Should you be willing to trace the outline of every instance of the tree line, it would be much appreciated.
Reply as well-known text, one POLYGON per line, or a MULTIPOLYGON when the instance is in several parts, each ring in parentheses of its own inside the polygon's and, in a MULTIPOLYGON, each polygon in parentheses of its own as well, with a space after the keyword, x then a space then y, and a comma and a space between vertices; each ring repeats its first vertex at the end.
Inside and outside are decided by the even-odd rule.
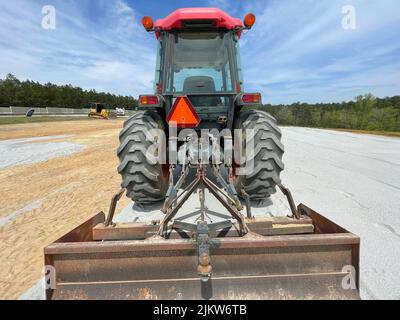
POLYGON ((307 127, 326 128, 336 128, 362 130, 383 131, 400 131, 400 96, 381 98, 377 98, 370 94, 366 94, 361 96, 356 97, 354 101, 337 103, 320 103, 316 104, 300 103, 296 103, 289 105, 265 105, 260 108, 266 110, 270 113, 277 119, 279 124, 284 125, 307 127))
MULTIPOLYGON (((268 111, 277 119, 279 124, 305 127, 328 128, 337 128, 363 130, 396 131, 400 131, 400 96, 376 98, 371 93, 356 97, 353 101, 337 103, 325 103, 311 104, 298 102, 290 105, 262 105, 259 109, 268 111)), ((71 108, 86 108, 90 102, 100 102, 111 108, 122 107, 133 110, 137 108, 138 104, 137 100, 130 96, 123 96, 89 90, 89 91, 70 85, 59 86, 51 83, 43 84, 29 80, 21 81, 11 74, 0 80, 0 106, 48 107, 71 108)))
POLYGON ((108 93, 98 92, 95 90, 84 90, 81 88, 70 85, 63 85, 61 86, 49 83, 43 84, 29 80, 21 81, 11 74, 8 74, 5 79, 0 79, 0 106, 4 106, 39 107, 74 108, 87 108, 91 102, 96 102, 105 104, 108 108, 124 108, 133 110, 137 108, 137 100, 130 96, 115 95, 108 93))

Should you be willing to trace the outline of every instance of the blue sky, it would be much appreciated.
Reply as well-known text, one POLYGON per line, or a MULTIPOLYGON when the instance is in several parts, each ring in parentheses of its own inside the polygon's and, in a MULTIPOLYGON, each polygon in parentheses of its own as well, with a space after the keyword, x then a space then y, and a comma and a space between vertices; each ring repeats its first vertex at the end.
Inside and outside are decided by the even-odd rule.
POLYGON ((164 17, 178 7, 218 7, 237 17, 243 18, 248 11, 257 15, 257 25, 241 39, 242 55, 246 91, 260 91, 267 103, 318 102, 329 102, 353 99, 357 95, 370 92, 379 97, 400 95, 400 1, 392 0, 232 0, 179 1, 175 0, 23 0, 0 0, 0 77, 4 78, 7 73, 14 73, 18 78, 72 85, 120 94, 137 96, 142 93, 152 92, 156 44, 154 37, 143 31, 140 22, 142 15, 151 15, 154 19, 164 17), (57 24, 55 30, 44 30, 41 26, 43 5, 53 5, 56 9, 57 24), (356 10, 356 30, 346 30, 342 28, 342 7, 351 4, 356 10))

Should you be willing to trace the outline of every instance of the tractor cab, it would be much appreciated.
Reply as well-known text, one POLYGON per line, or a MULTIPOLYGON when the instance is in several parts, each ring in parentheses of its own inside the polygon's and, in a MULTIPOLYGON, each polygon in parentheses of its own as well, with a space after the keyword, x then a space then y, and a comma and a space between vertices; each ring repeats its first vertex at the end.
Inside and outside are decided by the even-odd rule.
MULTIPOLYGON (((181 9, 174 12, 167 17, 159 20, 154 24, 150 17, 144 17, 142 22, 146 30, 155 32, 158 42, 158 49, 154 91, 157 96, 156 105, 165 111, 167 115, 171 110, 178 97, 187 97, 198 114, 201 120, 197 129, 210 128, 215 128, 216 124, 221 128, 232 128, 235 111, 243 105, 242 88, 243 81, 239 48, 239 40, 244 30, 252 27, 255 21, 254 15, 250 14, 246 16, 244 24, 238 19, 233 18, 221 10, 212 8, 196 8, 192 9, 181 9)), ((150 99, 140 99, 140 106, 147 107, 142 101, 150 99)), ((261 103, 260 99, 256 103, 261 103)))
POLYGON ((100 114, 101 114, 101 113, 105 108, 104 104, 100 103, 90 103, 90 109, 93 109, 94 112, 100 114))

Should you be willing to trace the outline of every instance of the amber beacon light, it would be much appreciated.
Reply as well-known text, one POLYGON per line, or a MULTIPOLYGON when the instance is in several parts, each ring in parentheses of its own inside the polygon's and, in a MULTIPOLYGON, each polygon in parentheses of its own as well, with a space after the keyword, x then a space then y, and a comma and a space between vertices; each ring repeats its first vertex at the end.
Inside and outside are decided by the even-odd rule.
POLYGON ((252 28, 254 25, 256 21, 256 18, 254 14, 250 13, 246 15, 244 20, 244 24, 246 28, 252 28))
POLYGON ((149 16, 144 16, 142 19, 142 24, 144 28, 148 31, 151 31, 153 29, 154 25, 153 19, 149 16))

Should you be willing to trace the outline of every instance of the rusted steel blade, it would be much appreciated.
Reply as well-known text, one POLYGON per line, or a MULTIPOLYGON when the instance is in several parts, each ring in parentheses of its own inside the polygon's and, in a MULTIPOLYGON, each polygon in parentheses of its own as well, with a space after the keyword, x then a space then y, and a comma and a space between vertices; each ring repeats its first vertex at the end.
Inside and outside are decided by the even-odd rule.
POLYGON ((201 284, 197 274, 197 258, 196 247, 191 239, 165 239, 157 236, 141 241, 128 240, 103 242, 93 241, 93 227, 104 221, 104 214, 98 215, 55 243, 45 248, 45 261, 56 269, 56 287, 47 291, 47 298, 52 299, 359 299, 358 282, 359 238, 333 223, 305 206, 300 205, 298 209, 314 221, 315 233, 302 235, 262 236, 250 233, 244 237, 225 237, 212 239, 211 255, 213 270, 213 279, 207 284, 201 284), (348 279, 354 280, 355 289, 344 285, 348 279), (350 272, 349 266, 353 267, 355 274, 350 272))

